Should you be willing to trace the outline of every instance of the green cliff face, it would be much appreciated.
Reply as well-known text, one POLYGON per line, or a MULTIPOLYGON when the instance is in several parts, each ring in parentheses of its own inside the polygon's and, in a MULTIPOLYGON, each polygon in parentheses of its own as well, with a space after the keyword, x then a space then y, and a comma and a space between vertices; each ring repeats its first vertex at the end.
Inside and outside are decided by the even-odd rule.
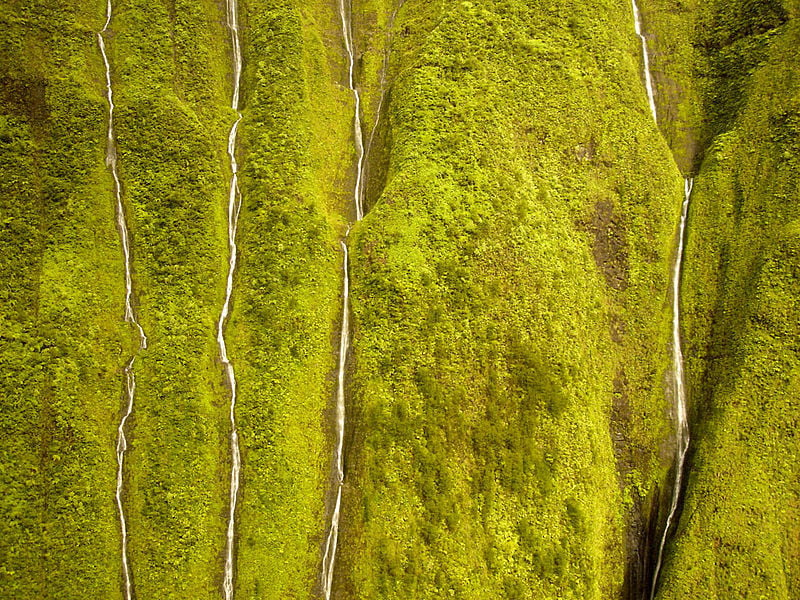
POLYGON ((384 181, 364 222, 355 231, 353 279, 354 344, 352 437, 338 590, 342 598, 486 598, 617 597, 622 591, 626 553, 626 526, 663 476, 659 447, 668 435, 665 373, 668 363, 668 278, 681 195, 681 180, 648 112, 630 9, 608 3, 589 11, 578 3, 551 9, 510 2, 401 7, 390 33, 386 114, 384 181))
MULTIPOLYGON (((693 176, 681 304, 692 434, 682 510, 667 543, 656 598, 795 598, 800 590, 800 505, 798 419, 800 99, 796 0, 684 2, 641 0, 660 117, 656 125, 647 105, 639 40, 629 2, 354 0, 352 16, 365 157, 365 219, 355 223, 353 110, 338 0, 241 0, 238 9, 244 64, 238 146, 242 205, 237 236, 239 254, 226 339, 238 381, 237 420, 243 464, 235 525, 235 598, 324 598, 318 574, 334 501, 334 404, 342 303, 342 238, 350 249, 351 339, 346 372, 345 482, 333 598, 648 599, 654 558, 672 488, 674 444, 670 287, 685 174, 693 176)), ((136 394, 128 434, 123 495, 134 598, 221 598, 231 465, 229 401, 216 338, 228 267, 228 130, 233 122, 231 41, 224 2, 115 0, 106 43, 111 69, 122 196, 132 247, 134 306, 150 343, 139 352, 136 328, 124 322, 125 283, 111 172, 105 163, 108 108, 97 34, 105 21, 105 3, 14 0, 0 7, 0 479, 0 598, 124 599, 120 523, 115 501, 117 428, 125 408, 124 367, 135 354, 136 394)))
POLYGON ((121 254, 115 226, 110 177, 104 167, 106 111, 100 79, 102 65, 93 33, 100 16, 90 4, 16 2, 2 6, 0 121, 0 344, 0 513, 0 596, 7 598, 79 597, 120 598, 119 533, 113 501, 116 472, 114 449, 117 416, 121 403, 121 371, 132 344, 132 334, 122 322, 124 291, 121 254))
POLYGON ((214 3, 158 3, 132 2, 116 6, 111 24, 110 59, 115 77, 120 170, 132 237, 136 295, 141 324, 149 338, 148 348, 138 353, 135 408, 130 428, 131 443, 126 496, 130 523, 130 558, 137 597, 210 598, 218 595, 218 558, 224 543, 224 522, 220 518, 225 506, 227 446, 221 373, 216 363, 215 320, 220 310, 226 250, 224 205, 225 193, 224 130, 227 62, 224 46, 214 41, 225 35, 214 3))
POLYGON ((245 61, 242 135, 243 161, 240 242, 241 261, 234 293, 231 352, 240 384, 239 418, 243 460, 237 571, 237 598, 308 598, 315 587, 325 529, 325 499, 329 483, 332 429, 330 415, 340 310, 341 263, 338 240, 345 226, 341 213, 349 198, 348 172, 351 165, 349 97, 337 84, 342 66, 339 48, 325 41, 338 32, 338 16, 331 5, 320 3, 299 4, 249 1, 243 16, 245 61))
POLYGON ((691 208, 682 304, 695 442, 683 514, 664 574, 662 598, 795 597, 800 587, 798 458, 800 454, 796 428, 800 411, 796 400, 798 387, 798 208, 799 97, 797 51, 800 34, 797 3, 712 3, 684 21, 694 51, 685 53, 698 76, 693 84, 703 116, 703 153, 695 159, 699 167, 691 208))

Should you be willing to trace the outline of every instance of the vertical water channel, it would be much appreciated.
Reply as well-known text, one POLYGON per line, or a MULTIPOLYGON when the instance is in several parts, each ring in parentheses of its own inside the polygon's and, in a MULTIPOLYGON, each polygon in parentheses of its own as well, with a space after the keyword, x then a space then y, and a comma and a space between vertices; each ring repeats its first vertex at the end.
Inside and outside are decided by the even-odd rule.
POLYGON ((343 297, 342 320, 340 335, 336 401, 336 443, 334 452, 336 496, 325 546, 322 565, 322 580, 325 599, 330 599, 338 540, 339 525, 344 477, 343 449, 344 443, 345 415, 345 376, 346 358, 349 347, 349 254, 346 242, 342 240, 343 260, 343 297))
MULTIPOLYGON (((323 554, 321 578, 325 600, 330 600, 338 541, 344 474, 343 452, 344 448, 345 416, 345 380, 347 355, 349 348, 349 253, 347 242, 349 227, 341 244, 343 252, 343 300, 337 376, 336 411, 336 441, 334 451, 336 496, 323 554)), ((360 113, 360 95, 354 80, 355 54, 352 33, 352 0, 345 4, 345 0, 339 0, 339 9, 342 31, 348 62, 348 86, 354 97, 354 140, 356 152, 357 166, 353 197, 357 222, 363 218, 363 192, 364 150, 362 128, 360 113)))
MULTIPOLYGON (((672 327, 674 402, 676 422, 675 442, 676 446, 675 467, 675 475, 667 519, 661 537, 649 595, 650 600, 655 597, 657 584, 663 561, 663 554, 669 532, 678 514, 678 508, 685 467, 685 460, 690 441, 687 414, 682 350, 680 334, 680 285, 688 208, 693 185, 693 178, 685 178, 683 199, 679 227, 678 246, 672 271, 672 308, 673 312, 672 327)), ((657 126, 657 115, 646 39, 642 32, 641 19, 636 0, 632 0, 635 26, 635 30, 641 41, 644 68, 645 84, 652 116, 657 126)))
POLYGON ((223 586, 224 600, 232 600, 234 596, 234 560, 235 518, 239 487, 241 460, 235 414, 237 395, 237 384, 233 366, 229 358, 224 334, 226 325, 230 312, 234 276, 237 260, 236 236, 241 203, 238 181, 238 164, 235 156, 237 144, 238 127, 243 117, 239 109, 242 62, 238 23, 238 0, 227 0, 227 23, 231 36, 233 63, 233 91, 231 105, 237 116, 229 131, 227 143, 227 151, 230 163, 231 175, 228 197, 228 245, 229 253, 225 297, 217 326, 217 340, 221 360, 230 391, 230 404, 229 408, 231 460, 228 526, 227 528, 223 586))
POLYGON ((632 5, 634 17, 635 32, 640 39, 642 51, 643 65, 645 84, 649 104, 654 121, 657 123, 657 112, 654 97, 654 91, 649 62, 649 55, 647 47, 647 42, 642 30, 640 12, 637 5, 636 0, 632 0, 632 5))
POLYGON ((124 369, 124 385, 126 406, 118 426, 116 450, 117 472, 115 499, 120 521, 121 539, 121 557, 125 600, 132 600, 132 582, 127 550, 128 544, 127 522, 123 505, 124 462, 128 444, 125 430, 125 426, 133 411, 136 386, 134 363, 139 350, 147 349, 147 338, 143 329, 137 319, 132 303, 132 285, 130 239, 122 198, 122 194, 117 162, 117 150, 114 126, 114 105, 110 63, 107 54, 104 36, 108 33, 112 15, 111 0, 107 0, 106 20, 103 28, 97 35, 98 45, 104 62, 108 111, 106 150, 106 163, 112 174, 115 199, 115 208, 116 224, 120 238, 124 262, 125 287, 124 320, 134 325, 139 335, 139 346, 136 353, 129 359, 124 369))
POLYGON ((355 53, 352 34, 352 0, 345 4, 345 0, 339 0, 339 9, 343 38, 348 59, 348 87, 353 93, 355 106, 354 111, 354 139, 357 161, 356 180, 353 195, 356 213, 356 221, 360 221, 363 217, 362 194, 364 158, 364 150, 362 128, 360 114, 360 95, 354 83, 355 69, 355 53))
POLYGON ((680 284, 688 209, 693 183, 693 178, 686 178, 679 229, 679 239, 672 276, 673 316, 672 324, 673 364, 676 423, 676 440, 675 475, 669 512, 661 538, 650 591, 651 600, 655 597, 657 583, 663 560, 663 554, 669 531, 673 524, 678 512, 678 507, 685 466, 685 460, 690 440, 686 403, 682 348, 680 334, 680 284))

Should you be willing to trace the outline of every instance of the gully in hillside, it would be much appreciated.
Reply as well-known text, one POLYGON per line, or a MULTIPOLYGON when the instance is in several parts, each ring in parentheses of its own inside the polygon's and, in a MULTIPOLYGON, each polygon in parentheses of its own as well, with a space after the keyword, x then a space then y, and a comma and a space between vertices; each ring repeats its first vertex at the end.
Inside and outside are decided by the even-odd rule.
MULTIPOLYGON (((106 163, 112 173, 115 201, 116 223, 121 242, 124 261, 125 285, 124 320, 134 325, 139 335, 139 351, 147 348, 147 338, 143 329, 137 319, 132 303, 133 292, 131 266, 130 238, 122 200, 121 185, 118 172, 116 139, 114 127, 114 105, 110 63, 107 54, 104 36, 108 33, 112 15, 111 0, 107 0, 105 27, 97 34, 98 45, 104 62, 106 86, 106 97, 109 109, 107 127, 106 163)), ((131 600, 132 596, 131 572, 127 552, 128 541, 127 524, 123 504, 124 460, 127 449, 126 424, 133 411, 136 385, 134 367, 136 353, 129 360, 124 368, 126 407, 119 423, 116 449, 117 473, 115 499, 120 519, 121 537, 121 554, 125 600, 131 600)))
POLYGON ((344 481, 344 469, 343 456, 345 417, 345 374, 346 358, 349 347, 349 299, 348 248, 344 240, 341 244, 344 256, 343 263, 343 295, 342 324, 340 333, 339 356, 337 379, 336 410, 336 444, 335 448, 336 480, 336 498, 326 541, 322 565, 322 580, 324 593, 326 600, 330 599, 337 546, 342 497, 342 489, 344 481))
MULTIPOLYGON (((343 303, 338 362, 336 403, 336 441, 334 450, 336 493, 333 511, 324 549, 321 577, 324 596, 326 600, 330 600, 338 541, 339 527, 344 479, 344 465, 343 461, 345 420, 345 371, 349 340, 349 255, 347 243, 348 229, 344 239, 341 243, 343 254, 343 303)), ((355 102, 354 123, 354 136, 357 166, 353 198, 357 222, 363 218, 363 194, 365 157, 360 109, 361 98, 354 81, 355 59, 351 16, 352 6, 340 0, 339 11, 342 28, 342 33, 348 60, 348 87, 352 90, 355 102)))
MULTIPOLYGON (((650 600, 655 597, 657 583, 663 561, 663 554, 669 532, 678 517, 678 508, 685 468, 685 461, 690 441, 687 414, 682 351, 680 335, 680 288, 681 270, 686 233, 686 222, 693 182, 692 178, 686 178, 679 228, 678 246, 672 271, 672 288, 673 308, 672 329, 673 359, 672 371, 674 383, 674 404, 676 416, 676 442, 675 475, 669 511, 661 538, 650 589, 650 600)), ((642 32, 640 13, 636 1, 632 0, 635 30, 641 41, 644 68, 645 84, 651 113, 657 125, 657 114, 646 39, 642 32)))
POLYGON ((676 428, 676 456, 675 460, 676 470, 669 512, 660 542, 650 593, 651 600, 655 597, 656 587, 663 560, 663 553, 669 531, 678 517, 678 508, 685 467, 685 461, 690 441, 686 402, 682 351, 680 335, 680 281, 688 208, 694 180, 688 177, 685 181, 685 187, 679 229, 679 239, 672 276, 673 313, 672 330, 673 352, 673 370, 675 390, 676 428))

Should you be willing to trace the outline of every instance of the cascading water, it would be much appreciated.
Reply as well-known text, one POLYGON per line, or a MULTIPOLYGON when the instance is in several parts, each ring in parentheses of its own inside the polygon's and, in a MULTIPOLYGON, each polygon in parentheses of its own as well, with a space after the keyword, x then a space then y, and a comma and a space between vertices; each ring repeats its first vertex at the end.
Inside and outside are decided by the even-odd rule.
MULTIPOLYGON (((116 223, 122 246, 124 262, 125 288, 124 321, 134 324, 139 334, 139 351, 147 348, 147 338, 143 329, 137 319, 132 304, 132 281, 129 232, 124 211, 117 161, 117 151, 114 127, 114 105, 110 63, 107 54, 104 37, 108 31, 112 16, 111 0, 107 0, 106 20, 103 29, 97 34, 98 44, 104 62, 106 83, 106 96, 109 108, 108 114, 106 154, 106 163, 112 174, 115 203, 116 223)), ((136 355, 135 353, 124 367, 126 407, 118 426, 116 450, 117 472, 115 499, 120 519, 121 539, 121 554, 123 573, 125 600, 132 600, 132 588, 130 570, 127 553, 128 540, 126 519, 122 500, 123 490, 124 460, 127 449, 126 424, 133 411, 136 385, 134 366, 136 355)))
MULTIPOLYGON (((685 178, 684 195, 680 219, 678 247, 672 274, 673 317, 672 322, 673 360, 673 376, 675 389, 676 439, 675 477, 669 511, 661 538, 650 591, 650 600, 654 598, 663 559, 663 553, 669 531, 672 526, 677 514, 685 466, 685 459, 690 440, 686 404, 682 349, 680 335, 680 282, 688 209, 693 183, 693 178, 685 178)), ((646 39, 642 32, 640 13, 636 1, 632 0, 635 30, 641 41, 646 90, 652 116, 657 125, 657 114, 646 39)))
POLYGON ((669 512, 661 539, 651 587, 650 599, 654 598, 659 574, 662 565, 663 553, 669 531, 676 516, 677 512, 685 465, 685 459, 690 440, 685 393, 683 362, 680 333, 680 288, 681 270, 685 238, 686 223, 690 198, 694 180, 688 177, 685 181, 684 197, 679 228, 679 241, 672 276, 673 314, 672 330, 673 352, 673 368, 675 391, 676 423, 676 471, 669 512))
POLYGON ((221 313, 217 325, 217 339, 221 360, 230 389, 231 396, 229 414, 231 429, 230 439, 232 460, 230 482, 229 507, 223 586, 224 598, 228 600, 233 599, 235 515, 238 496, 241 461, 235 414, 237 395, 237 384, 233 366, 228 356, 224 330, 230 311, 234 275, 237 261, 236 235, 241 203, 238 182, 238 164, 235 157, 238 129, 243 116, 239 110, 240 86, 242 60, 238 24, 238 0, 227 0, 227 25, 230 30, 233 51, 234 83, 231 106, 238 116, 229 130, 227 149, 230 162, 231 176, 228 199, 228 233, 229 261, 225 297, 221 313))
POLYGON ((357 159, 356 180, 354 192, 354 198, 356 213, 356 220, 360 221, 363 217, 362 195, 361 191, 363 183, 362 178, 363 174, 364 150, 361 120, 360 115, 360 95, 354 84, 354 48, 352 38, 351 5, 345 5, 345 0, 339 0, 339 7, 343 36, 348 59, 348 86, 353 92, 355 104, 354 129, 354 136, 357 159))
POLYGON ((657 123, 657 115, 656 106, 654 98, 654 92, 649 63, 649 56, 647 48, 647 42, 645 37, 642 32, 640 12, 635 0, 632 0, 632 5, 634 16, 635 31, 641 42, 645 81, 645 85, 648 97, 649 105, 654 119, 657 123))
POLYGON ((341 244, 343 252, 343 296, 342 325, 340 335, 338 372, 337 377, 336 412, 336 428, 337 438, 335 451, 336 471, 336 483, 337 491, 335 503, 325 547, 322 566, 322 577, 324 592, 326 600, 330 598, 338 538, 339 523, 344 475, 343 452, 345 420, 345 390, 344 381, 345 375, 346 357, 349 346, 349 257, 347 244, 343 241, 341 244))
MULTIPOLYGON (((325 600, 330 600, 338 540, 339 526, 344 478, 343 452, 345 423, 345 371, 347 354, 349 347, 349 253, 346 241, 349 234, 349 227, 341 244, 343 252, 343 303, 339 350, 336 403, 336 443, 334 456, 336 467, 336 498, 324 550, 321 576, 325 600)), ((352 38, 351 6, 345 6, 345 0, 340 0, 339 7, 343 36, 348 59, 348 86, 352 90, 355 102, 354 135, 357 159, 357 169, 353 197, 356 213, 356 222, 363 218, 362 192, 364 161, 364 150, 360 111, 360 95, 354 83, 354 50, 352 38)))

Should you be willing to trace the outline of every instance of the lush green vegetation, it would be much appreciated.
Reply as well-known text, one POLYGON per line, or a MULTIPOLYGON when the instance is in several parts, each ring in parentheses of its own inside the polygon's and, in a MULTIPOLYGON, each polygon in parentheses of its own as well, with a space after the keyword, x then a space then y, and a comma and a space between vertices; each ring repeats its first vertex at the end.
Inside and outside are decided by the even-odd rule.
POLYGON ((332 454, 329 438, 333 432, 330 415, 341 303, 342 257, 337 240, 344 232, 342 213, 351 207, 349 173, 352 162, 352 104, 349 94, 339 86, 342 58, 338 40, 338 14, 327 3, 268 2, 249 0, 243 13, 246 69, 244 74, 242 206, 239 241, 241 261, 236 282, 234 313, 230 324, 231 351, 239 381, 238 418, 243 459, 237 570, 237 598, 309 598, 317 582, 321 546, 327 527, 325 505, 332 454))
POLYGON ((689 0, 647 0, 639 3, 642 15, 644 33, 648 40, 651 70, 655 83, 655 98, 657 106, 659 127, 673 152, 676 161, 682 172, 688 174, 693 172, 703 147, 708 144, 708 135, 704 126, 700 84, 696 67, 694 39, 698 11, 704 10, 705 4, 689 0))
POLYGON ((128 330, 122 325, 123 301, 122 257, 114 224, 114 205, 109 176, 104 165, 106 107, 99 82, 102 65, 94 36, 100 16, 94 3, 77 2, 5 2, 0 13, 4 35, 0 49, 0 212, 0 471, 0 598, 120 598, 120 560, 117 518, 113 500, 116 471, 114 450, 115 427, 122 405, 122 365, 132 346, 128 330))
MULTIPOLYGON (((9 33, 3 44, 2 162, 11 176, 3 181, 3 486, 2 597, 121 597, 121 577, 118 524, 113 499, 115 473, 114 444, 122 399, 122 366, 136 346, 122 322, 123 278, 110 181, 103 162, 107 108, 103 94, 103 68, 94 34, 102 27, 104 5, 79 18, 78 9, 18 3, 3 10, 9 33)), ((227 391, 223 385, 214 337, 227 264, 225 136, 234 116, 230 109, 228 38, 222 8, 215 3, 116 3, 108 47, 113 70, 121 178, 132 238, 137 308, 150 344, 138 357, 136 409, 129 425, 131 446, 127 462, 126 497, 135 592, 142 597, 218 597, 228 488, 227 391)), ((318 59, 330 38, 338 39, 337 19, 330 6, 306 7, 303 15, 291 5, 269 12, 255 2, 243 17, 248 23, 246 54, 258 53, 245 74, 247 119, 242 128, 247 166, 243 180, 241 307, 235 311, 233 354, 241 356, 243 475, 241 563, 241 587, 257 597, 311 592, 323 525, 324 487, 328 459, 323 412, 328 402, 341 267, 334 233, 342 228, 336 212, 348 202, 346 168, 350 165, 348 95, 333 89, 341 57, 331 50, 330 66, 318 59), (269 57, 264 60, 277 39, 287 42, 269 57), (264 530, 264 517, 272 511, 273 524, 264 530), (307 72, 296 78, 299 63, 307 72)))
POLYGON ((577 2, 551 9, 511 2, 466 2, 447 6, 407 3, 399 11, 390 40, 386 185, 355 234, 353 288, 355 322, 352 438, 339 588, 342 597, 385 598, 469 597, 482 598, 614 597, 620 593, 627 549, 625 531, 638 505, 664 476, 658 444, 670 433, 666 421, 665 371, 668 363, 668 273, 680 195, 680 178, 647 110, 629 9, 608 3, 590 11, 577 2))
MULTIPOLYGON (((683 309, 694 442, 683 515, 667 551, 659 598, 793 598, 800 587, 800 494, 797 389, 800 107, 796 53, 800 43, 797 0, 641 1, 657 87, 658 128, 649 114, 630 4, 624 2, 422 1, 357 0, 352 14, 367 159, 366 218, 350 231, 353 344, 349 365, 345 504, 334 587, 338 598, 626 598, 636 596, 647 573, 648 527, 657 526, 672 457, 669 282, 684 173, 696 173, 685 266, 683 309)), ((123 321, 124 279, 110 175, 104 163, 107 108, 97 34, 106 18, 102 1, 13 0, 0 9, 0 424, 0 598, 122 598, 119 521, 114 503, 116 427, 123 407, 123 366, 136 351, 136 334, 123 321)), ((242 78, 240 258, 227 337, 239 384, 238 418, 243 464, 237 523, 236 598, 318 598, 320 554, 330 516, 333 394, 341 312, 342 256, 339 245, 354 217, 353 97, 349 91, 337 0, 241 0, 240 14, 245 67, 242 78)), ((120 0, 107 39, 115 93, 120 172, 133 249, 135 303, 150 344, 136 360, 137 390, 124 483, 134 587, 138 598, 220 598, 230 473, 228 402, 215 336, 227 271, 227 131, 232 123, 230 42, 223 2, 120 0)))
POLYGON ((695 16, 692 58, 705 116, 705 137, 711 141, 695 183, 686 260, 683 305, 695 443, 683 516, 668 558, 660 597, 757 598, 793 598, 800 587, 800 530, 797 423, 800 412, 795 400, 798 388, 798 294, 800 290, 797 218, 800 94, 796 56, 800 37, 797 3, 761 2, 713 2, 695 16))
POLYGON ((226 412, 228 398, 217 362, 215 323, 221 308, 227 257, 226 208, 227 192, 226 128, 235 116, 224 108, 230 93, 226 84, 229 63, 225 44, 224 13, 215 2, 144 2, 133 0, 116 5, 110 48, 115 80, 120 167, 131 230, 140 320, 150 341, 137 362, 137 393, 126 487, 130 526, 130 556, 137 596, 144 598, 217 598, 219 594, 229 470, 226 412))

